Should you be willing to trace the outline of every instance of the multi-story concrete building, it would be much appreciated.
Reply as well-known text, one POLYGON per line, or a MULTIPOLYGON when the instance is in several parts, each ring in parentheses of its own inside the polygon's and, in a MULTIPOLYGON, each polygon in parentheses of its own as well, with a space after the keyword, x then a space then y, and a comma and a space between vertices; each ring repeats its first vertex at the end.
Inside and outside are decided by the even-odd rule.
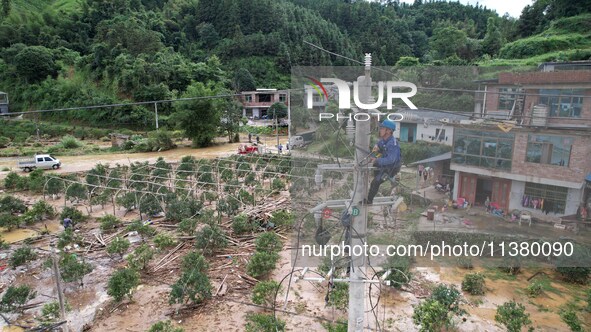
POLYGON ((479 82, 485 92, 479 94, 476 109, 485 120, 463 121, 455 128, 451 164, 451 170, 455 170, 454 197, 463 197, 473 203, 483 203, 488 197, 507 211, 515 209, 527 210, 540 219, 573 215, 583 206, 591 209, 590 189, 585 180, 591 170, 591 72, 589 62, 571 63, 567 66, 545 64, 533 72, 512 72, 500 73, 496 79, 479 82))
POLYGON ((244 91, 241 96, 241 100, 243 107, 243 116, 254 119, 259 119, 267 117, 271 118, 272 114, 267 113, 268 109, 276 102, 282 102, 288 105, 287 91, 279 91, 275 89, 258 89, 255 91, 244 91))

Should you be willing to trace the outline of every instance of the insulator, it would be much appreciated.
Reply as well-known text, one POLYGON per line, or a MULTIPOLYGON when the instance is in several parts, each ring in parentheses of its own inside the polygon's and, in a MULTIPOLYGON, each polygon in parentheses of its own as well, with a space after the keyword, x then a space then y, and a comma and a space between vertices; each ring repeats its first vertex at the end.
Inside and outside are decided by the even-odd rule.
POLYGON ((346 134, 349 141, 351 142, 354 140, 355 136, 355 127, 354 123, 352 119, 349 119, 346 128, 346 134))
POLYGON ((320 211, 315 211, 314 213, 315 223, 316 221, 316 225, 318 228, 321 224, 322 216, 322 212, 320 211))
POLYGON ((321 171, 319 170, 317 170, 315 176, 315 181, 316 185, 320 186, 322 184, 323 180, 323 176, 321 171))
POLYGON ((371 53, 365 53, 365 64, 366 68, 369 67, 371 67, 372 59, 371 53))

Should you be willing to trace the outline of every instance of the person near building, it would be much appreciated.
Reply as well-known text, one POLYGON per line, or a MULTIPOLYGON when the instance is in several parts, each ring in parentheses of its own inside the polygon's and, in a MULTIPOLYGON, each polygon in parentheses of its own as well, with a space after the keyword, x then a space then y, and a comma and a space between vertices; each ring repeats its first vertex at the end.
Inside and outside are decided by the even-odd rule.
POLYGON ((396 129, 396 125, 394 121, 386 120, 379 125, 379 137, 380 139, 374 148, 376 152, 375 156, 370 157, 370 161, 377 168, 374 172, 375 176, 371 183, 367 198, 363 202, 363 204, 372 204, 381 184, 393 177, 400 171, 402 164, 401 148, 393 134, 396 129))
POLYGON ((252 132, 251 134, 249 131, 248 136, 249 143, 252 143, 252 132))
POLYGON ((426 185, 429 176, 430 174, 431 168, 429 167, 425 167, 427 168, 424 168, 423 172, 423 176, 424 182, 426 185))

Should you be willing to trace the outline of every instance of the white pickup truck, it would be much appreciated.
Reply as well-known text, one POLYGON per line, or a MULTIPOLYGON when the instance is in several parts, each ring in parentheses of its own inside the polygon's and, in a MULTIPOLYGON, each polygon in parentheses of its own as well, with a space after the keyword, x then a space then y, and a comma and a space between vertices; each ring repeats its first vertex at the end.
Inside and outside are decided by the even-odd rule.
POLYGON ((36 168, 45 169, 57 169, 62 165, 59 159, 55 158, 50 155, 46 154, 40 154, 28 159, 23 159, 18 161, 18 167, 22 169, 23 171, 28 172, 32 171, 36 168))
POLYGON ((292 136, 289 141, 290 149, 295 148, 303 147, 303 146, 307 145, 307 144, 302 136, 292 136))

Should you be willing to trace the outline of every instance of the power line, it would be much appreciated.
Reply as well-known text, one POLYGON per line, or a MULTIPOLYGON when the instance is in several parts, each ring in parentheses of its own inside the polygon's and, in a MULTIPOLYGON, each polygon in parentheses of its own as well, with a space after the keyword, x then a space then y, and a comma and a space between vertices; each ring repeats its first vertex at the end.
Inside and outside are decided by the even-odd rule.
MULTIPOLYGON (((35 110, 19 112, 13 112, 1 114, 0 116, 5 116, 29 114, 42 113, 69 111, 91 110, 95 109, 123 107, 127 106, 148 105, 162 103, 169 103, 187 101, 202 100, 226 98, 242 96, 242 93, 232 93, 230 94, 221 94, 209 96, 189 97, 173 99, 167 99, 148 101, 124 103, 108 104, 102 105, 79 106, 64 108, 49 109, 39 110, 35 110)), ((283 92, 304 90, 304 88, 299 88, 297 89, 287 89, 272 91, 275 92, 283 92)))
MULTIPOLYGON (((591 98, 591 96, 587 95, 565 95, 557 94, 559 95, 549 94, 539 94, 527 93, 511 92, 511 93, 499 91, 475 90, 465 89, 443 88, 439 88, 417 87, 418 90, 448 91, 453 92, 466 92, 477 93, 498 94, 513 95, 536 96, 563 96, 585 98, 591 98)), ((358 64, 365 65, 365 63, 345 56, 325 49, 307 41, 303 42, 307 44, 322 51, 335 56, 344 58, 350 61, 354 62, 358 64)), ((399 79, 395 73, 384 69, 379 67, 373 67, 370 69, 384 72, 389 74, 393 76, 394 78, 399 79)))
MULTIPOLYGON (((324 52, 328 53, 335 56, 343 58, 356 63, 358 64, 365 65, 365 63, 361 61, 353 59, 343 55, 327 50, 319 46, 314 44, 307 41, 302 41, 305 43, 324 52)), ((394 78, 398 79, 398 77, 393 73, 389 71, 383 69, 379 67, 373 67, 372 65, 371 69, 374 70, 380 71, 393 75, 394 78)))
POLYGON ((40 110, 36 110, 21 112, 12 112, 3 115, 18 115, 25 114, 42 113, 55 112, 66 111, 89 110, 103 108, 111 108, 129 106, 143 105, 160 103, 184 101, 200 100, 224 98, 239 96, 242 94, 219 94, 221 95, 208 96, 192 97, 173 99, 169 99, 150 101, 139 102, 123 103, 100 105, 83 106, 63 108, 51 109, 40 110))
MULTIPOLYGON (((560 94, 556 95, 550 94, 543 94, 525 93, 515 92, 509 93, 501 91, 472 90, 468 89, 439 88, 417 87, 417 90, 438 91, 473 93, 499 94, 514 96, 534 96, 557 97, 565 96, 572 98, 591 98, 591 96, 585 95, 564 95, 560 94)), ((346 56, 330 51, 312 43, 305 41, 303 42, 324 52, 347 59, 356 63, 364 65, 364 63, 360 61, 346 57, 346 56)), ((471 115, 465 114, 467 115, 461 114, 464 112, 443 111, 445 110, 430 109, 435 111, 469 117, 474 117, 478 115, 471 112, 471 115)), ((390 71, 377 67, 370 68, 373 69, 378 70, 389 74, 398 79, 397 75, 390 71)), ((591 121, 591 118, 580 118, 572 117, 571 119, 579 121, 591 121)), ((514 117, 523 119, 524 118, 534 118, 534 116, 514 115, 514 117)), ((505 123, 502 119, 487 119, 488 121, 501 123, 505 123)), ((578 129, 585 129, 578 127, 563 127, 567 130, 578 129)), ((527 125, 521 125, 521 127, 539 128, 539 126, 527 125)))

